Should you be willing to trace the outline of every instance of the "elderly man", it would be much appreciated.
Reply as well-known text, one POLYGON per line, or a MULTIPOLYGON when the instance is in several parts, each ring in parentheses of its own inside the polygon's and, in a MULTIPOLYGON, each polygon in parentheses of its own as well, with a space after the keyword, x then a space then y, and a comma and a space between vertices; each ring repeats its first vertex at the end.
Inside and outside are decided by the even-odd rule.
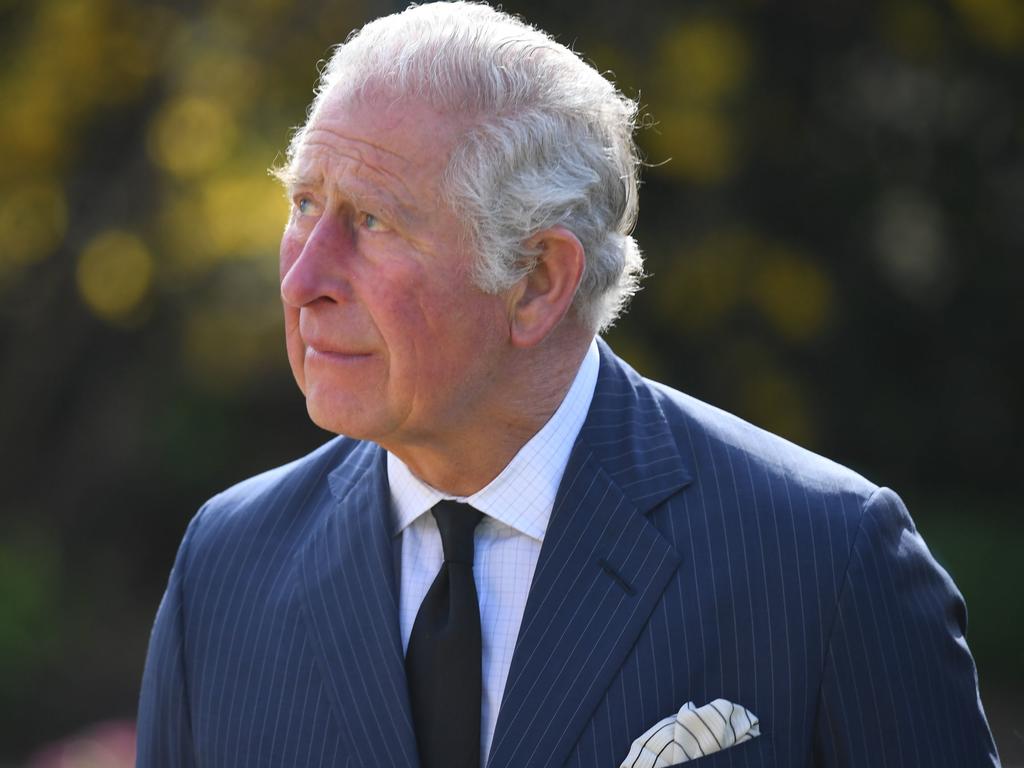
POLYGON ((373 22, 336 50, 281 174, 292 208, 281 246, 281 284, 290 364, 314 422, 340 436, 307 457, 242 483, 206 503, 186 532, 153 632, 138 717, 140 766, 422 766, 426 768, 580 766, 908 766, 975 766, 997 764, 964 637, 964 608, 957 590, 931 557, 898 497, 847 470, 633 372, 594 336, 612 322, 636 287, 641 256, 629 233, 637 210, 637 154, 632 139, 635 106, 592 68, 543 33, 484 5, 434 2, 373 22))

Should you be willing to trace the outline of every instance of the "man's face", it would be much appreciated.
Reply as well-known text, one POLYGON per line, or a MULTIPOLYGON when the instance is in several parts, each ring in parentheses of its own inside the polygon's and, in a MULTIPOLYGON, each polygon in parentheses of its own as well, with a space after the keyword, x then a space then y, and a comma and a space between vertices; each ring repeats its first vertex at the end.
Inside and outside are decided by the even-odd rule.
POLYGON ((289 360, 313 421, 331 431, 377 442, 392 450, 417 444, 430 445, 487 413, 495 368, 508 340, 508 309, 505 297, 484 294, 472 282, 464 227, 440 197, 440 178, 459 128, 457 122, 418 104, 369 99, 358 101, 330 97, 314 118, 290 169, 295 178, 289 189, 293 209, 281 245, 281 284, 289 360))

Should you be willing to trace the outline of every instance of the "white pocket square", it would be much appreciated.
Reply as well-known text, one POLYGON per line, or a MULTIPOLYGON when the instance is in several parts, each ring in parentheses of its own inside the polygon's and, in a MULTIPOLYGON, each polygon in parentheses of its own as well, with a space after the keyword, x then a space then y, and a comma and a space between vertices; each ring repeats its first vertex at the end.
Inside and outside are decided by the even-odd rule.
POLYGON ((663 768, 706 756, 761 735, 758 718, 743 707, 723 699, 717 699, 699 708, 691 702, 684 704, 677 714, 661 720, 633 742, 631 749, 619 768, 663 768))

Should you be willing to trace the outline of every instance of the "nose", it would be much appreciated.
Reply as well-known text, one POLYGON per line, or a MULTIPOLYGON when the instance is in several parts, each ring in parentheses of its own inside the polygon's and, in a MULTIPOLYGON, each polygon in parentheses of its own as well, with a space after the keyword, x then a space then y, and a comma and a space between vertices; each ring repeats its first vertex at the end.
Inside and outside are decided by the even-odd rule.
POLYGON ((303 307, 322 299, 335 302, 342 300, 347 288, 347 282, 342 271, 346 253, 351 248, 350 235, 330 217, 324 216, 318 221, 305 239, 290 231, 286 232, 281 245, 281 292, 282 300, 286 306, 303 307))

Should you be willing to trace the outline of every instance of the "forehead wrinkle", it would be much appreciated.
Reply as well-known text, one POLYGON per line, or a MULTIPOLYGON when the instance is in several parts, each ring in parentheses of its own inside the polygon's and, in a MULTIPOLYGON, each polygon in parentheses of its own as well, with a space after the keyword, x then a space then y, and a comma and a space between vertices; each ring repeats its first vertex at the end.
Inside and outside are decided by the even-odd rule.
POLYGON ((397 181, 406 186, 401 172, 415 168, 415 164, 406 156, 366 139, 352 137, 326 126, 318 125, 309 133, 304 143, 305 146, 322 146, 333 154, 346 155, 346 149, 351 148, 352 157, 363 166, 397 181), (387 168, 385 161, 389 158, 398 160, 401 166, 397 172, 387 168), (315 137, 322 132, 341 140, 341 147, 325 138, 321 140, 315 137), (378 153, 387 157, 377 159, 363 156, 378 153), (367 147, 373 152, 365 152, 367 147))
POLYGON ((310 136, 320 133, 326 133, 341 139, 346 142, 350 142, 371 147, 375 150, 384 154, 392 156, 400 160, 404 163, 410 162, 405 156, 382 145, 375 143, 369 139, 363 138, 353 137, 343 132, 322 123, 316 123, 310 130, 307 135, 310 136))
MULTIPOLYGON (((404 175, 364 156, 361 145, 368 146, 385 154, 399 159, 404 166, 414 169, 416 165, 399 154, 362 140, 348 138, 339 133, 318 128, 314 133, 324 130, 345 140, 341 146, 327 140, 318 140, 312 134, 304 142, 293 163, 295 170, 293 177, 303 181, 312 181, 314 174, 305 173, 304 167, 317 164, 316 159, 308 156, 307 149, 322 149, 327 156, 327 160, 315 174, 315 184, 326 184, 324 165, 342 170, 349 168, 356 179, 367 180, 376 190, 382 190, 394 199, 396 204, 401 205, 400 198, 402 194, 411 201, 416 200, 416 195, 409 186, 404 175)), ((347 184, 341 183, 343 172, 332 173, 337 179, 336 187, 347 194, 356 193, 347 184)))

